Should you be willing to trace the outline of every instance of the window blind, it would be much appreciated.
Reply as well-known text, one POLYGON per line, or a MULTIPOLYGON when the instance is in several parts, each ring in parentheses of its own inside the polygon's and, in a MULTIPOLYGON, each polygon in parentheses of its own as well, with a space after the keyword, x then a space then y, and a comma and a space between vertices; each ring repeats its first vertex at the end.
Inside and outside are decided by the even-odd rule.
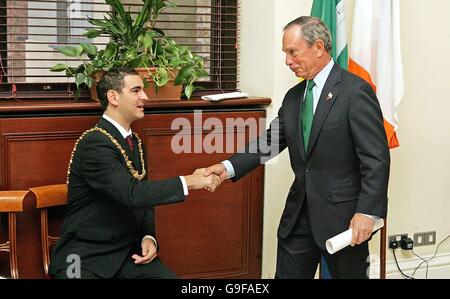
MULTIPOLYGON (((52 72, 49 70, 56 62, 76 66, 81 62, 65 56, 58 51, 58 47, 69 45, 76 45, 84 41, 91 42, 101 49, 111 39, 107 36, 101 36, 92 40, 86 39, 82 34, 93 25, 87 23, 87 16, 101 20, 105 12, 109 12, 110 7, 102 0, 89 1, 85 0, 0 0, 0 98, 74 98, 75 87, 73 78, 66 78, 64 73, 52 72)), ((200 87, 196 95, 218 92, 236 91, 238 80, 238 0, 179 0, 173 1, 178 7, 165 10, 158 19, 157 26, 178 43, 189 47, 195 53, 204 59, 208 76, 199 80, 196 85, 200 87)), ((123 0, 122 2, 130 12, 138 12, 143 0, 123 0)), ((88 91, 81 93, 82 97, 89 97, 88 91)))

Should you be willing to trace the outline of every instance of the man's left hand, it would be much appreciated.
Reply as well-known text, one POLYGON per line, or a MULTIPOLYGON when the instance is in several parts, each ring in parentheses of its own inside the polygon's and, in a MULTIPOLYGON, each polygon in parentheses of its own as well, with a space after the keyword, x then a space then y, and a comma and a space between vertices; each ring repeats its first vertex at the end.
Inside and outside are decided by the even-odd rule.
POLYGON ((155 243, 150 239, 144 239, 141 244, 142 250, 142 256, 137 255, 139 254, 135 254, 131 257, 135 260, 135 264, 147 264, 151 262, 157 255, 157 251, 155 243))
POLYGON ((371 218, 367 216, 360 213, 355 213, 350 223, 350 228, 352 228, 352 235, 351 246, 358 245, 369 239, 372 234, 373 229, 375 221, 371 218))

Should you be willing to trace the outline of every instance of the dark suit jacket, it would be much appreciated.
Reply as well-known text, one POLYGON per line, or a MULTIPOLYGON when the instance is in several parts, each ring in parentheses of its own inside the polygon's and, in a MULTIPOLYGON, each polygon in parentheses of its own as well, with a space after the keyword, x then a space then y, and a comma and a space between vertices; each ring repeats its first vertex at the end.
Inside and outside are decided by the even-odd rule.
POLYGON ((235 181, 240 178, 260 164, 288 147, 291 165, 295 174, 295 178, 288 195, 278 230, 278 237, 285 238, 292 230, 305 200, 309 208, 312 230, 315 241, 321 248, 325 248, 325 240, 348 229, 352 217, 356 212, 385 217, 387 212, 387 190, 389 174, 390 158, 386 135, 384 130, 382 113, 375 94, 369 85, 358 77, 342 69, 335 63, 325 84, 314 116, 307 154, 304 150, 300 114, 306 82, 301 82, 287 92, 277 117, 271 124, 270 128, 256 141, 248 145, 244 153, 239 153, 230 158, 236 173, 235 181), (268 144, 272 150, 271 154, 263 153, 261 145, 268 144))
MULTIPOLYGON (((81 268, 89 270, 102 277, 108 278, 114 275, 133 250, 140 254, 140 244, 144 235, 150 235, 155 236, 154 206, 178 202, 185 198, 181 181, 178 177, 160 181, 149 181, 145 178, 141 181, 133 178, 125 164, 124 158, 108 137, 98 131, 94 131, 86 135, 79 143, 74 156, 69 179, 68 192, 68 198, 62 230, 61 238, 57 243, 52 253, 50 268, 50 274, 55 274, 58 270, 67 268, 70 264, 66 259, 70 254, 77 254, 81 259, 81 268)), ((126 141, 112 124, 102 117, 97 126, 104 129, 114 137, 126 151, 129 158, 133 161, 135 169, 140 173, 142 169, 137 145, 132 153, 126 141)))

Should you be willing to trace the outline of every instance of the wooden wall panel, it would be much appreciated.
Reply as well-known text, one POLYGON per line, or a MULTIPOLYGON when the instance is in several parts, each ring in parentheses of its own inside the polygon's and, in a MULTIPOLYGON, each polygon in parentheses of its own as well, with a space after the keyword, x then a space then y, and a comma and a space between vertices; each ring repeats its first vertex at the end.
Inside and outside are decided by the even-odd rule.
POLYGON ((4 169, 5 185, 13 189, 25 189, 29 187, 34 187, 46 184, 51 184, 64 183, 67 170, 67 166, 73 146, 76 141, 79 137, 81 133, 69 133, 53 132, 55 133, 17 134, 4 136, 5 152, 8 158, 4 169))
MULTIPOLYGON (((254 180, 259 176, 263 176, 261 171, 237 182, 225 181, 214 194, 203 190, 191 191, 185 202, 174 205, 157 207, 157 232, 161 245, 160 256, 178 275, 188 278, 246 277, 255 278, 260 277, 261 247, 262 180, 254 180), (251 216, 259 220, 252 222, 251 216)), ((180 175, 191 174, 195 169, 205 167, 222 161, 230 156, 236 149, 237 139, 242 139, 244 145, 248 135, 248 129, 241 126, 227 127, 226 119, 239 117, 244 119, 261 118, 262 113, 248 112, 232 113, 204 113, 202 122, 194 120, 193 114, 179 114, 167 116, 151 115, 146 117, 142 126, 142 136, 147 147, 147 159, 149 163, 150 179, 162 179, 180 175), (227 133, 235 146, 230 152, 206 153, 207 149, 202 146, 195 146, 211 137, 211 131, 203 127, 203 121, 209 117, 215 117, 217 124, 222 123, 221 127, 214 127, 215 137, 223 141, 226 148, 227 133), (192 130, 183 132, 185 137, 190 138, 190 152, 175 153, 171 143, 178 130, 169 130, 176 118, 185 118, 192 126, 192 130)))
POLYGON ((2 178, 0 188, 3 190, 25 189, 32 187, 48 184, 61 183, 65 182, 69 158, 75 142, 79 137, 83 131, 97 123, 98 117, 80 117, 54 117, 4 119, 0 119, 0 145, 2 150, 1 155, 1 167, 2 178))

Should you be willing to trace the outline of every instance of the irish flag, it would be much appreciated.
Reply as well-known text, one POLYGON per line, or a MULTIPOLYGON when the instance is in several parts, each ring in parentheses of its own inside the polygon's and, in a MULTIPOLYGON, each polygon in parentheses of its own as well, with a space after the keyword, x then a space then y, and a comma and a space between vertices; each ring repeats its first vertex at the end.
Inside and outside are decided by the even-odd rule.
POLYGON ((330 29, 332 37, 332 57, 342 68, 347 69, 348 63, 348 53, 345 24, 345 11, 344 0, 314 0, 310 15, 320 18, 327 26, 330 29))
POLYGON ((398 122, 396 114, 396 110, 404 93, 403 69, 402 67, 400 43, 400 15, 399 0, 355 0, 355 6, 349 64, 349 71, 361 77, 368 82, 372 86, 376 93, 381 106, 384 118, 384 123, 390 148, 396 148, 399 144, 395 132, 398 126, 398 122))

